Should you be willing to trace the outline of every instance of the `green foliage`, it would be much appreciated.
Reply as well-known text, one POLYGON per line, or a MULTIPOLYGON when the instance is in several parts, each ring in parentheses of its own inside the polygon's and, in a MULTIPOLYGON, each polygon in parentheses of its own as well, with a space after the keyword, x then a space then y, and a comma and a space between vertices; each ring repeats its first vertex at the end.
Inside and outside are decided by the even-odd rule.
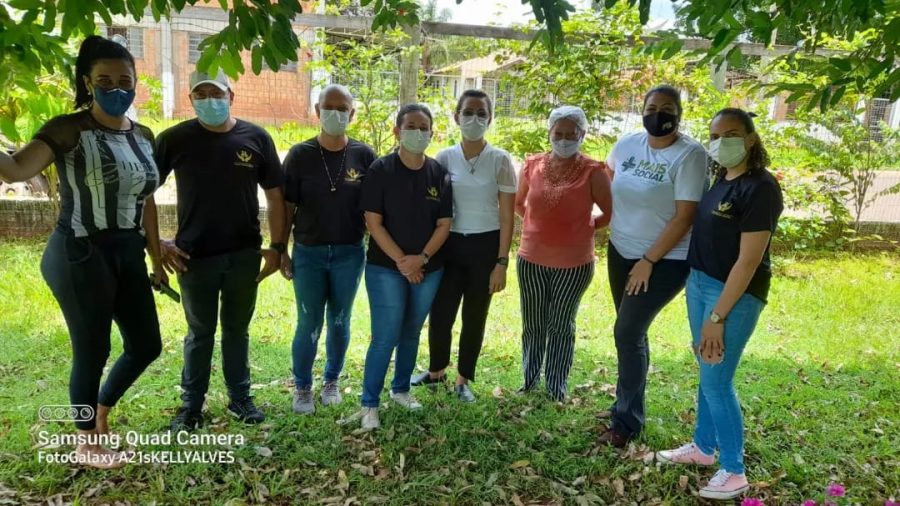
MULTIPOLYGON (((878 96, 888 91, 894 101, 900 98, 900 86, 895 86, 900 77, 900 67, 894 65, 900 34, 900 12, 896 0, 764 0, 750 2, 733 2, 729 0, 689 0, 680 3, 678 13, 689 34, 709 39, 711 43, 703 61, 718 64, 727 61, 732 64, 740 62, 740 50, 735 44, 744 36, 768 44, 775 43, 775 33, 791 33, 794 38, 802 37, 798 50, 775 58, 775 63, 783 63, 794 69, 802 69, 816 78, 811 81, 792 83, 778 82, 769 88, 771 93, 791 92, 791 101, 804 99, 809 107, 818 107, 823 111, 837 104, 841 95, 851 91, 878 96), (816 51, 829 48, 829 38, 851 42, 852 47, 836 48, 847 52, 816 51), (872 90, 872 79, 880 79, 872 90)), ((675 40, 680 34, 672 32, 663 35, 667 48, 682 46, 675 40)), ((622 2, 633 4, 635 0, 606 0, 606 7, 622 2)), ((649 0, 641 0, 641 4, 649 4, 649 0)))
POLYGON ((636 10, 619 7, 600 13, 593 11, 580 12, 562 24, 567 38, 566 46, 552 52, 542 47, 530 47, 526 41, 505 41, 501 44, 504 48, 498 60, 511 60, 517 57, 523 58, 527 63, 516 67, 510 79, 515 96, 528 104, 527 113, 533 117, 546 118, 553 107, 562 104, 578 105, 583 108, 590 122, 600 122, 609 115, 610 107, 634 93, 636 75, 642 75, 641 71, 634 68, 641 57, 626 47, 627 41, 640 36, 641 30, 636 10))
POLYGON ((315 85, 324 86, 331 82, 344 84, 351 88, 354 95, 356 112, 355 117, 349 128, 350 135, 372 146, 378 154, 385 154, 392 146, 394 141, 392 133, 393 123, 399 104, 399 76, 397 72, 401 47, 408 36, 398 29, 379 34, 371 34, 363 39, 348 39, 338 44, 328 44, 324 38, 317 40, 317 47, 322 53, 322 60, 311 62, 309 68, 314 71, 319 70, 331 76, 319 80, 315 85))
POLYGON ((839 223, 852 225, 853 233, 858 234, 860 230, 860 220, 862 213, 881 194, 900 191, 900 184, 877 194, 871 190, 877 172, 895 164, 900 142, 899 132, 884 125, 880 128, 880 139, 873 138, 871 127, 864 122, 868 101, 851 99, 823 114, 800 112, 800 121, 786 132, 808 151, 815 154, 813 165, 816 170, 817 181, 824 187, 829 189, 830 204, 828 208, 831 217, 839 223))
MULTIPOLYGON (((162 105, 163 96, 162 89, 162 84, 161 80, 149 75, 140 75, 138 81, 138 85, 146 89, 148 94, 148 99, 141 105, 140 109, 142 113, 154 118, 159 118, 163 116, 162 105)), ((140 119, 143 121, 143 117, 140 119)))

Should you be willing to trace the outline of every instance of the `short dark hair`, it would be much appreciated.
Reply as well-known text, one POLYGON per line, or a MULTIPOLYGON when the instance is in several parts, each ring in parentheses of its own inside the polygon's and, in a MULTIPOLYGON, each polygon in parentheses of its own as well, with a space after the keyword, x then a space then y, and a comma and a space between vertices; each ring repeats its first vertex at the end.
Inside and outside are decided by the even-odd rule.
POLYGON ((429 120, 429 128, 433 127, 433 117, 431 112, 426 105, 417 103, 412 103, 402 106, 397 115, 396 120, 396 127, 400 128, 403 122, 405 115, 415 112, 420 112, 426 115, 429 120))
POLYGON ((76 109, 91 105, 93 100, 88 89, 83 80, 83 76, 89 76, 96 61, 102 59, 119 59, 127 61, 131 66, 133 70, 136 68, 134 59, 130 52, 121 44, 97 35, 93 35, 86 38, 82 43, 75 64, 75 105, 76 109))
MULTIPOLYGON (((766 149, 762 143, 762 139, 758 139, 756 143, 750 148, 747 164, 748 173, 753 173, 754 171, 766 169, 770 163, 770 159, 766 149)), ((736 118, 742 123, 747 133, 751 134, 757 131, 753 120, 754 114, 739 108, 724 108, 717 113, 713 118, 713 120, 721 116, 736 118)), ((725 175, 725 169, 717 164, 713 161, 714 174, 717 179, 725 175)))
POLYGON ((646 108, 647 102, 652 95, 657 94, 661 94, 670 98, 675 102, 678 117, 681 118, 683 111, 681 100, 681 95, 678 89, 670 85, 660 85, 651 89, 645 94, 643 102, 643 108, 646 108))
POLYGON ((467 98, 471 98, 482 99, 486 101, 488 108, 488 112, 490 116, 493 116, 493 105, 490 96, 482 90, 478 89, 467 89, 459 97, 455 112, 457 115, 461 111, 463 104, 467 98))

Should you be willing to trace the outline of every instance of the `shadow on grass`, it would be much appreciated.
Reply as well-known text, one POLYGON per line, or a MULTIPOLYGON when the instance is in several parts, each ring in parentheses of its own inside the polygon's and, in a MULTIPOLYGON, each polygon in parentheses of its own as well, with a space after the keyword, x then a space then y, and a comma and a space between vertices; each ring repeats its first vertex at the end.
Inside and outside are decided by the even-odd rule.
MULTIPOLYGON (((697 371, 688 354, 655 358, 648 389, 648 427, 641 439, 625 454, 595 445, 600 425, 597 414, 610 405, 615 363, 581 353, 577 358, 566 406, 548 401, 540 394, 514 395, 519 379, 518 361, 507 354, 488 353, 483 362, 485 381, 474 386, 480 402, 461 406, 448 391, 416 391, 426 408, 414 414, 389 405, 383 409, 381 431, 361 434, 357 425, 339 426, 334 421, 356 410, 362 368, 354 360, 343 383, 350 391, 341 407, 319 409, 315 416, 301 418, 290 411, 290 378, 271 369, 254 371, 256 398, 269 417, 261 427, 244 427, 225 417, 223 388, 214 385, 210 395, 210 422, 202 433, 234 432, 246 435, 247 444, 232 449, 237 460, 231 464, 132 465, 123 470, 105 472, 37 462, 38 432, 65 433, 69 426, 37 423, 37 406, 65 398, 66 367, 37 380, 35 368, 4 364, 4 401, 0 498, 28 504, 58 497, 63 501, 186 504, 247 504, 368 503, 409 504, 601 503, 696 504, 695 493, 713 471, 657 466, 649 452, 679 445, 691 436, 697 371)), ((739 370, 738 387, 745 413, 747 462, 754 495, 771 504, 796 504, 820 494, 831 481, 846 484, 850 498, 865 504, 883 500, 899 491, 896 442, 900 439, 895 419, 899 396, 895 365, 872 360, 842 367, 757 357, 750 353, 739 370)), ((116 411, 115 431, 157 433, 167 425, 177 405, 178 357, 169 354, 133 387, 116 411)), ((283 344, 260 344, 254 352, 256 363, 274 363, 274 356, 287 357, 283 344)), ((218 450, 222 447, 142 447, 137 450, 218 450)), ((65 351, 49 352, 48 362, 65 365, 65 351)), ((222 384, 215 369, 213 385, 222 384)))

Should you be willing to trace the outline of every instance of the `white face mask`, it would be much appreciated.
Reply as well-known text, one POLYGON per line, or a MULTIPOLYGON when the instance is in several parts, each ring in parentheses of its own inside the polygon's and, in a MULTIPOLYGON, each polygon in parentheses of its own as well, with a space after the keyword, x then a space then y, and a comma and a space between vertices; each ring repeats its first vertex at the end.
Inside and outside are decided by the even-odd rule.
POLYGON ((322 129, 326 134, 336 136, 342 135, 345 133, 350 120, 350 111, 344 111, 324 109, 320 109, 320 122, 322 129))
POLYGON ((463 138, 470 141, 475 141, 483 138, 488 126, 488 119, 473 115, 471 116, 460 116, 460 128, 463 138))
POLYGON ((560 139, 560 140, 551 140, 553 154, 560 158, 569 158, 578 153, 583 142, 583 139, 574 140, 560 139))
POLYGON ((744 137, 726 137, 717 139, 711 141, 709 147, 709 154, 712 159, 721 166, 730 169, 740 164, 744 159, 747 153, 744 143, 744 137))
POLYGON ((400 131, 400 143, 402 147, 411 153, 416 154, 420 154, 425 152, 429 145, 431 140, 430 131, 412 130, 404 130, 406 129, 400 131))

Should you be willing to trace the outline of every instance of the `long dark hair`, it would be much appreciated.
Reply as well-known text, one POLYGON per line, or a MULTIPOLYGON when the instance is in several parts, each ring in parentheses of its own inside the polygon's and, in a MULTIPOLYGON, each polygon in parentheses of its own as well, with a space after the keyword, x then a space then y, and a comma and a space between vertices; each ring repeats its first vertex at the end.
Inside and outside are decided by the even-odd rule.
MULTIPOLYGON (((766 170, 770 163, 770 159, 760 137, 749 150, 749 156, 747 162, 747 171, 750 175, 756 171, 766 170)), ((748 135, 757 132, 752 118, 756 115, 738 108, 724 108, 717 113, 712 120, 724 116, 738 119, 743 125, 748 135)), ((725 176, 726 169, 714 161, 710 159, 711 167, 714 179, 717 180, 725 176)))
POLYGON ((75 64, 75 109, 90 106, 93 100, 83 78, 85 76, 89 77, 94 64, 99 59, 119 59, 127 61, 135 70, 135 62, 133 56, 125 47, 118 43, 100 36, 93 35, 86 38, 81 45, 75 64))
POLYGON ((401 128, 405 115, 414 112, 421 112, 427 116, 429 120, 429 129, 433 127, 433 117, 429 108, 425 104, 412 103, 402 106, 397 115, 396 120, 396 127, 401 128))
POLYGON ((660 94, 670 98, 675 102, 677 111, 677 116, 681 119, 683 111, 681 100, 681 95, 678 89, 669 85, 660 85, 649 90, 644 96, 642 111, 646 108, 647 102, 652 95, 656 94, 660 94))

